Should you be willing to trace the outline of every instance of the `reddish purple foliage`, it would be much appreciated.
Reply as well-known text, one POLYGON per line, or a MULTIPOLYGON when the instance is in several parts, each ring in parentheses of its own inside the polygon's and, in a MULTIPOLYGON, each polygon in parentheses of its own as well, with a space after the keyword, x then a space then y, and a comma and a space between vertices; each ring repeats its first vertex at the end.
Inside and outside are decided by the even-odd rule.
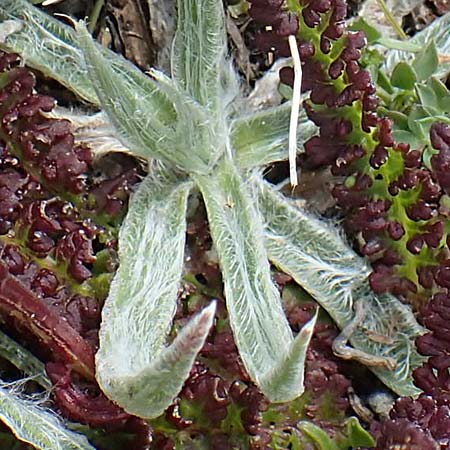
POLYGON ((122 430, 136 434, 133 448, 144 450, 149 448, 151 438, 148 425, 124 412, 105 397, 99 390, 94 377, 94 356, 98 343, 98 332, 102 299, 96 297, 96 290, 85 282, 96 278, 97 253, 107 255, 99 273, 114 272, 116 264, 112 259, 114 255, 115 237, 102 225, 112 223, 123 215, 130 189, 139 179, 140 170, 137 163, 128 163, 114 176, 95 179, 91 150, 75 144, 69 121, 50 119, 44 113, 50 111, 56 102, 51 98, 35 92, 35 76, 27 68, 18 67, 19 57, 0 52, 0 68, 4 77, 0 98, 0 316, 8 331, 45 361, 50 379, 55 383, 54 396, 57 405, 67 417, 90 425, 122 430))

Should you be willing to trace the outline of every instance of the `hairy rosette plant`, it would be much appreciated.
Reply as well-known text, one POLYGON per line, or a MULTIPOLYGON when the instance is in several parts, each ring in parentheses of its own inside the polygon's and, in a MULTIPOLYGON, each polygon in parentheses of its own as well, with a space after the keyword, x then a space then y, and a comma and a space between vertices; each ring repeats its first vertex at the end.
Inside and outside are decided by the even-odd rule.
MULTIPOLYGON (((120 229, 118 246, 119 264, 102 311, 99 347, 95 357, 95 378, 106 396, 128 413, 147 419, 162 415, 183 388, 181 397, 195 398, 195 392, 211 389, 211 376, 199 387, 187 380, 194 363, 216 318, 214 302, 188 321, 169 345, 168 340, 176 310, 177 293, 183 275, 187 206, 191 195, 200 193, 205 204, 211 235, 221 268, 230 327, 246 372, 251 380, 272 404, 295 401, 303 392, 305 356, 318 314, 313 315, 294 337, 270 273, 269 260, 291 276, 321 304, 344 332, 335 343, 335 350, 340 356, 367 364, 382 381, 400 395, 417 394, 409 375, 423 360, 415 350, 414 339, 423 332, 409 309, 390 294, 374 295, 368 284, 370 270, 365 261, 354 253, 334 228, 301 211, 260 176, 262 166, 284 158, 288 140, 290 104, 259 112, 246 110, 236 73, 227 57, 223 4, 216 0, 187 0, 178 2, 178 27, 173 45, 171 78, 154 69, 147 76, 126 61, 95 43, 82 23, 76 24, 76 32, 30 6, 25 0, 5 0, 0 6, 0 36, 3 48, 20 53, 26 63, 57 80, 85 100, 103 111, 96 117, 134 155, 147 161, 149 173, 132 196, 126 217, 120 229), (349 339, 354 348, 344 345, 349 339)), ((297 136, 299 142, 309 139, 317 129, 301 115, 297 136)), ((328 440, 315 427, 305 424, 305 432, 328 440)), ((317 43, 320 35, 311 31, 312 42, 317 43)), ((77 203, 77 195, 67 199, 77 203)), ((54 379, 63 374, 55 370, 54 379)), ((251 388, 248 395, 257 396, 251 388)))

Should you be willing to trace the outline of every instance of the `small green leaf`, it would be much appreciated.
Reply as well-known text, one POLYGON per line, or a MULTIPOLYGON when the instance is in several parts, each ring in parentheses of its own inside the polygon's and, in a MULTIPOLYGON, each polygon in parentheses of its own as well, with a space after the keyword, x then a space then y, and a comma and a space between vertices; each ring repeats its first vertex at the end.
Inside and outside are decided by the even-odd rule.
POLYGON ((381 37, 377 43, 389 49, 406 51, 416 53, 422 49, 418 45, 413 43, 408 40, 403 40, 395 39, 388 37, 381 37))
POLYGON ((445 84, 435 77, 431 77, 427 83, 433 90, 438 100, 439 108, 442 113, 450 113, 450 92, 445 84))
POLYGON ((311 422, 301 421, 297 426, 312 440, 319 450, 341 450, 335 442, 330 438, 326 432, 316 425, 311 422))
POLYGON ((424 126, 422 119, 429 119, 429 113, 421 106, 415 106, 411 111, 408 116, 408 126, 412 133, 421 141, 428 139, 428 132, 424 126))
POLYGON ((405 114, 401 112, 393 110, 388 109, 384 107, 380 106, 379 109, 380 114, 381 114, 390 118, 393 120, 396 128, 406 130, 408 129, 408 116, 405 114))
POLYGON ((442 81, 437 78, 433 76, 428 80, 427 85, 431 87, 433 90, 437 98, 445 97, 450 95, 450 92, 442 81))
POLYGON ((9 427, 16 437, 22 441, 30 444, 36 448, 42 450, 96 450, 88 441, 85 436, 69 430, 65 427, 63 423, 56 414, 40 406, 37 400, 24 397, 21 393, 22 387, 21 383, 9 384, 0 382, 0 419, 9 427))
POLYGON ((132 196, 128 213, 119 233, 119 268, 111 285, 110 292, 103 309, 100 333, 100 347, 96 356, 97 379, 105 394, 130 413, 147 418, 153 418, 163 413, 181 389, 198 352, 203 345, 214 317, 214 303, 191 320, 182 330, 170 346, 166 348, 166 342, 176 307, 177 292, 183 269, 186 226, 185 219, 187 199, 191 186, 190 182, 180 182, 167 177, 163 171, 156 168, 141 184, 137 192, 132 196))
POLYGON ((410 90, 414 89, 417 79, 414 69, 407 63, 403 62, 399 62, 394 69, 391 76, 391 84, 396 87, 400 88, 404 90, 410 90))
POLYGON ((413 67, 416 73, 419 80, 426 80, 432 76, 436 71, 439 65, 439 61, 437 49, 433 39, 423 50, 423 51, 417 54, 413 62, 413 67))
POLYGON ((201 176, 195 177, 205 202, 212 236, 219 256, 224 282, 224 287, 230 322, 240 355, 247 370, 252 379, 272 402, 283 402, 292 400, 302 394, 304 389, 303 382, 305 354, 312 335, 314 320, 308 324, 294 339, 283 309, 278 291, 271 278, 270 269, 264 243, 262 223, 246 185, 239 175, 236 168, 232 162, 224 158, 210 177, 201 176))
POLYGON ((355 31, 363 31, 366 36, 369 45, 377 42, 382 36, 378 29, 363 18, 359 17, 356 21, 353 21, 349 29, 355 31))
POLYGON ((416 91, 420 101, 423 106, 431 108, 438 110, 439 108, 439 101, 437 96, 434 90, 429 86, 425 85, 419 82, 416 86, 416 91))
POLYGON ((409 131, 403 130, 393 130, 393 135, 396 141, 396 142, 400 142, 408 144, 413 148, 417 148, 420 146, 421 140, 418 136, 409 131))
POLYGON ((390 80, 383 70, 379 69, 377 75, 377 84, 389 94, 394 94, 394 90, 390 80))
POLYGON ((375 440, 371 434, 366 430, 362 427, 360 423, 356 417, 350 417, 345 423, 347 430, 346 429, 347 440, 348 446, 344 447, 347 449, 348 447, 355 448, 373 448, 375 445, 375 440))
POLYGON ((431 145, 431 143, 424 148, 422 157, 423 163, 429 170, 433 170, 432 169, 431 159, 434 155, 439 154, 439 150, 434 149, 431 145))
MULTIPOLYGON (((289 123, 291 104, 288 102, 280 106, 235 119, 232 123, 231 128, 231 141, 238 164, 242 168, 251 168, 265 165, 276 161, 288 159, 288 145, 289 123)), ((303 108, 300 112, 297 133, 297 140, 299 147, 317 132, 317 127, 308 119, 303 108)))

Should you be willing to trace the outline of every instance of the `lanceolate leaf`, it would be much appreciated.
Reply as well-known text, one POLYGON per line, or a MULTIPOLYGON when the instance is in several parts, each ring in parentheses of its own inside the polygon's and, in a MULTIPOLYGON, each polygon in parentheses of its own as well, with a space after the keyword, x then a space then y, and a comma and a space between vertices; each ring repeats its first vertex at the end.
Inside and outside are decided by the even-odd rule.
POLYGON ((98 381, 104 392, 114 401, 130 413, 149 418, 158 416, 168 407, 180 390, 207 335, 214 316, 214 303, 188 323, 169 347, 165 346, 175 312, 177 294, 183 266, 186 225, 185 220, 187 198, 191 187, 189 182, 176 183, 167 179, 158 172, 160 176, 153 174, 144 180, 131 201, 128 214, 119 234, 119 252, 120 266, 113 281, 103 311, 103 318, 100 333, 100 348, 96 357, 98 381))
POLYGON ((9 426, 16 437, 21 440, 30 444, 36 448, 42 450, 96 450, 89 443, 85 436, 79 434, 72 431, 68 430, 55 414, 39 406, 36 400, 29 399, 25 398, 20 395, 20 384, 13 385, 0 382, 0 420, 9 426))
POLYGON ((413 385, 411 373, 424 359, 417 354, 414 344, 416 337, 423 333, 423 329, 417 323, 410 309, 391 295, 375 295, 370 289, 367 278, 371 271, 364 260, 355 254, 333 228, 295 207, 261 180, 255 177, 253 191, 258 200, 258 205, 265 219, 265 239, 267 251, 272 262, 285 272, 289 274, 323 306, 341 329, 345 327, 352 321, 354 314, 354 303, 359 300, 363 301, 366 313, 361 325, 349 339, 354 347, 374 356, 392 357, 398 365, 393 371, 380 367, 370 367, 385 384, 400 395, 414 395, 420 391, 413 385))
MULTIPOLYGON (((289 124, 291 106, 290 102, 280 106, 236 119, 232 122, 231 134, 232 146, 236 153, 236 159, 239 166, 243 168, 250 168, 268 164, 280 160, 287 159, 288 153, 288 146, 289 124)), ((303 108, 300 112, 298 125, 297 140, 299 146, 314 135, 317 131, 317 127, 307 118, 303 108)))
MULTIPOLYGON (((152 82, 153 89, 147 92, 147 96, 142 96, 127 81, 127 73, 113 73, 108 62, 94 43, 84 24, 80 23, 77 27, 80 42, 91 79, 95 87, 103 108, 118 132, 120 139, 134 154, 148 158, 154 158, 186 171, 203 173, 209 171, 211 159, 211 129, 206 114, 169 79, 161 74, 160 78, 165 81, 157 88, 158 82, 152 82), (152 94, 159 95, 170 88, 170 92, 178 111, 177 121, 168 126, 158 119, 158 111, 157 102, 152 98, 152 94), (198 151, 192 151, 193 144, 198 151)), ((141 73, 140 77, 144 80, 149 79, 141 73)))
POLYGON ((214 104, 220 99, 221 83, 221 78, 226 50, 226 37, 223 4, 216 0, 178 0, 178 9, 177 30, 173 44, 172 57, 172 77, 181 84, 189 95, 203 105, 211 107, 214 112, 222 105, 214 104))
POLYGON ((212 236, 215 243, 224 277, 224 287, 231 327, 242 359, 250 375, 267 397, 274 402, 282 402, 294 399, 303 392, 303 379, 305 350, 309 342, 314 324, 314 319, 294 340, 282 308, 278 292, 271 279, 268 260, 263 241, 263 230, 259 217, 245 185, 233 164, 228 159, 222 160, 213 177, 196 177, 206 205, 212 236))
POLYGON ((123 143, 134 153, 144 157, 150 157, 173 162, 168 154, 174 143, 174 129, 167 126, 154 115, 156 105, 153 103, 152 94, 158 92, 155 87, 144 97, 130 85, 126 81, 126 73, 119 74, 112 71, 108 62, 94 43, 84 24, 80 23, 77 27, 80 45, 83 49, 85 62, 88 69, 88 74, 95 88, 103 108, 118 132, 123 143))

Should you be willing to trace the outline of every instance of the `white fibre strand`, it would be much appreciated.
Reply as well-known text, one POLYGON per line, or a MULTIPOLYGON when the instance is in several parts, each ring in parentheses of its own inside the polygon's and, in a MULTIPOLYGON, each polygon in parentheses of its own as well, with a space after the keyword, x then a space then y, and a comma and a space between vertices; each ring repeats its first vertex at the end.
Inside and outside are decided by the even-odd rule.
POLYGON ((291 112, 290 118, 289 139, 288 150, 289 148, 289 160, 290 178, 291 186, 295 187, 298 183, 296 163, 297 143, 297 130, 299 113, 301 90, 302 75, 301 62, 296 39, 294 35, 290 35, 288 38, 289 45, 292 57, 294 68, 294 81, 291 112))

